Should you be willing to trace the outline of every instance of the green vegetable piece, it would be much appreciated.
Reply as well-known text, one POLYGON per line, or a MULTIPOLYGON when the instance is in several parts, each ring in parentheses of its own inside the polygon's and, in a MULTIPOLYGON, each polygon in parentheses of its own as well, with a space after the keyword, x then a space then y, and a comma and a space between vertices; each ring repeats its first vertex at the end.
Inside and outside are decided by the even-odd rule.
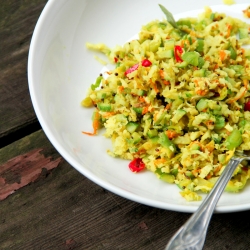
POLYGON ((177 62, 176 67, 180 68, 184 68, 189 64, 185 61, 184 61, 180 63, 178 63, 177 62))
POLYGON ((216 119, 214 127, 216 129, 221 129, 225 127, 225 118, 223 116, 219 116, 217 117, 216 118, 216 119))
POLYGON ((204 29, 204 25, 202 21, 201 21, 195 24, 195 30, 199 31, 203 31, 204 29))
POLYGON ((225 191, 232 192, 238 192, 245 187, 246 184, 248 179, 247 175, 241 175, 240 179, 238 178, 237 177, 237 176, 229 181, 225 189, 225 191), (241 185, 238 185, 240 181, 241 185))
POLYGON ((186 171, 185 174, 188 178, 193 179, 195 177, 192 173, 191 171, 186 171))
POLYGON ((174 143, 170 140, 169 139, 165 133, 161 133, 159 137, 159 141, 158 139, 159 144, 160 144, 165 148, 167 149, 167 155, 170 159, 171 158, 173 157, 176 150, 176 147, 174 143))
POLYGON ((166 28, 167 24, 162 22, 159 22, 158 24, 158 28, 159 27, 164 30, 166 28))
POLYGON ((170 174, 174 175, 175 177, 177 175, 179 171, 178 170, 177 168, 170 170, 170 174))
POLYGON ((233 184, 233 182, 230 182, 226 185, 225 190, 225 191, 230 192, 234 192, 232 193, 237 192, 241 189, 240 187, 233 184))
POLYGON ((194 76, 197 77, 205 77, 206 73, 206 70, 205 69, 201 69, 199 70, 195 70, 193 73, 194 76))
POLYGON ((160 46, 161 42, 159 41, 152 40, 149 45, 149 50, 155 53, 158 49, 160 46))
POLYGON ((235 49, 231 46, 227 49, 230 51, 230 58, 234 60, 236 60, 237 56, 237 53, 235 49))
POLYGON ((248 36, 248 29, 246 28, 239 28, 239 38, 241 39, 248 38, 249 34, 248 36))
POLYGON ((213 140, 215 144, 219 144, 220 143, 222 138, 221 137, 217 135, 218 136, 212 135, 212 140, 213 140))
POLYGON ((241 65, 230 65, 229 68, 234 70, 238 75, 243 75, 245 72, 244 67, 241 65))
POLYGON ((210 102, 209 101, 208 106, 211 110, 216 111, 216 110, 219 111, 222 109, 221 105, 216 103, 217 102, 210 102))
POLYGON ((218 156, 218 160, 221 164, 225 164, 226 162, 226 155, 224 154, 219 154, 218 156))
POLYGON ((171 31, 170 35, 173 39, 178 40, 180 40, 183 34, 180 32, 180 30, 175 29, 171 31))
POLYGON ((155 170, 155 174, 159 177, 162 173, 161 168, 158 168, 155 170))
POLYGON ((141 137, 137 132, 133 132, 132 134, 132 138, 131 139, 127 139, 128 144, 133 145, 134 145, 140 142, 141 141, 141 137))
POLYGON ((166 50, 165 55, 166 58, 173 58, 174 56, 174 50, 172 49, 168 50, 166 50))
POLYGON ((188 35, 188 40, 190 45, 194 44, 193 43, 193 41, 191 37, 189 36, 188 35))
POLYGON ((123 114, 118 114, 116 115, 115 116, 117 121, 121 122, 122 124, 126 124, 127 122, 127 117, 123 114))
POLYGON ((192 181, 192 180, 187 178, 187 179, 180 180, 178 184, 176 185, 182 190, 184 190, 192 181))
POLYGON ((215 17, 215 13, 211 13, 210 17, 210 21, 211 19, 213 21, 215 17))
POLYGON ((169 147, 174 145, 172 141, 170 140, 169 139, 165 133, 163 133, 165 132, 161 133, 159 138, 159 142, 163 147, 168 148, 169 148, 169 147))
POLYGON ((94 90, 99 87, 101 82, 103 78, 102 76, 98 76, 96 80, 95 84, 93 84, 91 85, 91 89, 94 90))
POLYGON ((103 103, 98 103, 97 106, 100 111, 106 112, 110 112, 112 109, 111 104, 103 103))
POLYGON ((208 103, 206 99, 202 98, 203 99, 200 99, 196 106, 197 110, 201 112, 207 108, 208 107, 208 103))
POLYGON ((137 143, 141 141, 141 137, 140 134, 136 133, 138 132, 134 132, 133 131, 132 136, 134 140, 134 143, 137 143))
POLYGON ((106 93, 101 92, 97 92, 96 98, 100 100, 105 98, 106 97, 106 93))
POLYGON ((159 6, 163 12, 166 16, 167 20, 174 28, 178 28, 178 27, 174 18, 171 12, 168 11, 165 7, 160 4, 159 5, 159 6))
POLYGON ((241 120, 238 124, 238 125, 240 128, 245 127, 246 124, 248 123, 247 120, 241 120))
POLYGON ((187 63, 191 65, 200 67, 200 68, 204 65, 205 61, 201 56, 200 58, 200 54, 198 52, 194 51, 189 51, 191 52, 186 52, 182 54, 182 59, 187 63))
POLYGON ((166 182, 171 183, 171 184, 174 183, 175 179, 175 176, 167 173, 163 173, 159 176, 160 180, 162 180, 166 182))
POLYGON ((189 64, 193 65, 194 66, 198 66, 199 62, 199 55, 200 57, 199 53, 195 52, 196 51, 192 51, 190 52, 186 52, 182 54, 182 59, 189 64))
POLYGON ((157 54, 157 55, 160 59, 169 58, 167 59, 172 58, 174 57, 174 50, 172 49, 168 49, 170 50, 163 50, 159 51, 159 49, 156 54, 157 54))
POLYGON ((129 147, 129 151, 130 153, 134 153, 138 152, 138 148, 134 147, 129 147))
POLYGON ((200 150, 200 146, 197 144, 193 144, 190 148, 190 150, 200 150))
POLYGON ((133 107, 133 109, 136 113, 141 114, 142 114, 142 108, 140 107, 136 108, 138 107, 133 107))
POLYGON ((159 140, 159 137, 157 135, 156 137, 150 138, 150 140, 153 144, 157 144, 159 140))
POLYGON ((201 57, 199 57, 198 60, 198 67, 201 68, 202 68, 205 63, 205 60, 201 57))
POLYGON ((185 93, 185 94, 187 98, 190 98, 194 95, 192 93, 188 92, 185 93))
POLYGON ((190 20, 186 19, 181 19, 176 22, 178 26, 188 26, 189 28, 193 28, 192 27, 190 20))
POLYGON ((242 142, 242 135, 240 131, 238 130, 233 130, 229 136, 227 138, 225 142, 225 144, 228 149, 228 150, 232 150, 238 147, 242 142))
POLYGON ((94 121, 97 125, 97 129, 100 129, 103 125, 102 121, 98 113, 100 112, 97 110, 96 109, 93 113, 91 119, 93 123, 94 121))
POLYGON ((158 136, 158 131, 156 129, 152 129, 148 131, 147 134, 149 138, 153 138, 157 136, 158 136))
POLYGON ((143 90, 139 89, 138 92, 139 97, 140 96, 144 96, 145 94, 145 90, 143 90))
POLYGON ((222 115, 222 111, 220 110, 212 110, 212 113, 215 115, 222 115))
POLYGON ((115 68, 119 68, 121 66, 121 62, 117 62, 115 68))
POLYGON ((199 39, 198 38, 197 43, 196 51, 200 53, 203 53, 204 45, 204 40, 203 39, 199 39))
POLYGON ((138 127, 139 127, 139 123, 135 122, 131 122, 133 121, 129 122, 126 126, 127 131, 131 133, 135 132, 138 127))

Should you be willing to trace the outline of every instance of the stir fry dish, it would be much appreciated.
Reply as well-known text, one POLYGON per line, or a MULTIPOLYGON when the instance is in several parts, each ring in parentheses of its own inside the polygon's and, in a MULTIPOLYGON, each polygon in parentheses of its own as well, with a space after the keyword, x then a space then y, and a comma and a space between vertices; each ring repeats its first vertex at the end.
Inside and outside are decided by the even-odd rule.
MULTIPOLYGON (((209 192, 236 150, 241 151, 250 150, 250 94, 249 90, 250 68, 250 50, 246 48, 250 41, 250 25, 238 19, 230 17, 223 13, 214 12, 208 7, 196 18, 185 18, 175 21, 172 15, 167 9, 160 5, 161 10, 166 14, 166 19, 152 21, 142 27, 136 39, 130 41, 121 46, 117 46, 112 49, 103 44, 95 44, 87 43, 87 47, 104 53, 110 61, 115 64, 114 68, 98 76, 95 83, 91 85, 86 97, 82 102, 83 107, 94 107, 93 118, 93 132, 82 132, 88 135, 96 135, 102 126, 105 130, 104 135, 112 140, 113 149, 108 151, 109 155, 129 160, 130 171, 137 172, 148 170, 153 172, 161 180, 175 184, 180 188, 180 193, 187 201, 196 201, 201 199, 200 192, 209 192)), ((238 192, 245 186, 250 176, 247 161, 238 166, 226 188, 226 191, 238 192)))

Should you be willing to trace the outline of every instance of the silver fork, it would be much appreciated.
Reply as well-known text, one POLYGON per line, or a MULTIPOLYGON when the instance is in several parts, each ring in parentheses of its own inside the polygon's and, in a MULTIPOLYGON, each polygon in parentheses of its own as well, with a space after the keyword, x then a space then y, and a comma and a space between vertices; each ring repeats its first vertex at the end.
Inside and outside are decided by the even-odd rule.
POLYGON ((245 151, 244 150, 244 154, 241 152, 236 152, 234 156, 232 157, 214 186, 207 197, 204 200, 197 210, 189 219, 176 233, 171 239, 165 249, 166 250, 202 250, 206 237, 208 227, 210 220, 215 208, 218 201, 228 182, 231 178, 237 166, 244 160, 250 160, 250 153, 245 151))

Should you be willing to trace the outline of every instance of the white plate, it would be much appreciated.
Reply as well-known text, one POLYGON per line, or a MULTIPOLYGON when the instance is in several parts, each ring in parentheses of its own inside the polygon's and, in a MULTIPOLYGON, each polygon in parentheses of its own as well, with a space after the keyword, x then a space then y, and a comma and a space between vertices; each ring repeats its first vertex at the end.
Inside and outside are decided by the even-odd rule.
MULTIPOLYGON (((91 120, 92 110, 81 108, 80 103, 85 96, 87 89, 99 73, 102 67, 93 57, 94 53, 87 50, 85 46, 86 42, 98 43, 102 42, 112 47, 118 44, 122 44, 139 31, 141 26, 154 19, 163 19, 164 15, 156 3, 150 0, 126 1, 70 0, 50 0, 47 4, 39 19, 31 42, 28 66, 28 73, 30 93, 36 114, 46 134, 59 153, 77 170, 95 183, 125 198, 155 207, 184 212, 192 212, 196 210, 200 202, 187 202, 180 196, 178 187, 159 181, 152 172, 134 174, 127 167, 128 161, 112 158, 106 154, 107 149, 111 149, 111 142, 100 135, 92 137, 81 134, 81 131, 92 130, 91 120)), ((215 212, 228 212, 245 210, 250 208, 250 186, 248 185, 243 192, 237 194, 223 193, 215 212)), ((158 1, 175 14, 176 19, 189 16, 195 16, 203 11, 202 9, 193 11, 192 9, 202 8, 206 5, 222 3, 216 0, 177 0, 168 7, 166 1, 158 1), (181 11, 189 11, 181 14, 176 14, 181 11)), ((234 17, 243 18, 242 10, 248 6, 247 1, 237 1, 245 4, 240 4, 229 6, 223 5, 211 6, 213 11, 225 12, 234 17)))

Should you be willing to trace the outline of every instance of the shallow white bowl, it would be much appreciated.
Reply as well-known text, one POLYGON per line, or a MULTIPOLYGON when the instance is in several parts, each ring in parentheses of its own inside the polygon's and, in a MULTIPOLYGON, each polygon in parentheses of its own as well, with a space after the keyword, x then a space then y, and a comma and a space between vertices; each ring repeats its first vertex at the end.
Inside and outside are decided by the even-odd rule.
MULTIPOLYGON (((62 156, 77 170, 95 183, 119 195, 137 202, 160 208, 184 212, 194 212, 197 208, 200 202, 186 202, 179 194, 179 189, 174 185, 167 184, 157 179, 153 173, 147 172, 135 174, 128 169, 128 162, 123 160, 113 158, 107 155, 106 151, 111 148, 111 142, 100 135, 93 137, 83 135, 81 131, 92 131, 91 119, 92 110, 82 108, 80 104, 90 84, 94 82, 102 67, 94 58, 94 53, 86 49, 85 42, 95 43, 102 42, 113 48, 117 44, 122 44, 133 36, 138 33, 142 25, 154 19, 163 19, 164 15, 158 6, 158 2, 175 14, 177 19, 183 16, 196 16, 204 6, 209 5, 221 4, 220 0, 207 0, 199 1, 195 0, 155 1, 149 0, 125 1, 109 0, 105 1, 97 0, 50 0, 43 11, 36 26, 31 43, 28 64, 28 75, 30 92, 35 111, 44 131, 52 143, 62 156), (186 11, 190 11, 183 14, 178 14, 186 11)), ((250 185, 245 190, 238 194, 223 193, 216 210, 218 212, 226 212, 246 210, 250 208, 250 185)), ((247 7, 248 1, 238 0, 237 3, 247 3, 229 6, 223 5, 211 7, 215 11, 221 11, 237 17, 242 18, 242 10, 247 7)))

